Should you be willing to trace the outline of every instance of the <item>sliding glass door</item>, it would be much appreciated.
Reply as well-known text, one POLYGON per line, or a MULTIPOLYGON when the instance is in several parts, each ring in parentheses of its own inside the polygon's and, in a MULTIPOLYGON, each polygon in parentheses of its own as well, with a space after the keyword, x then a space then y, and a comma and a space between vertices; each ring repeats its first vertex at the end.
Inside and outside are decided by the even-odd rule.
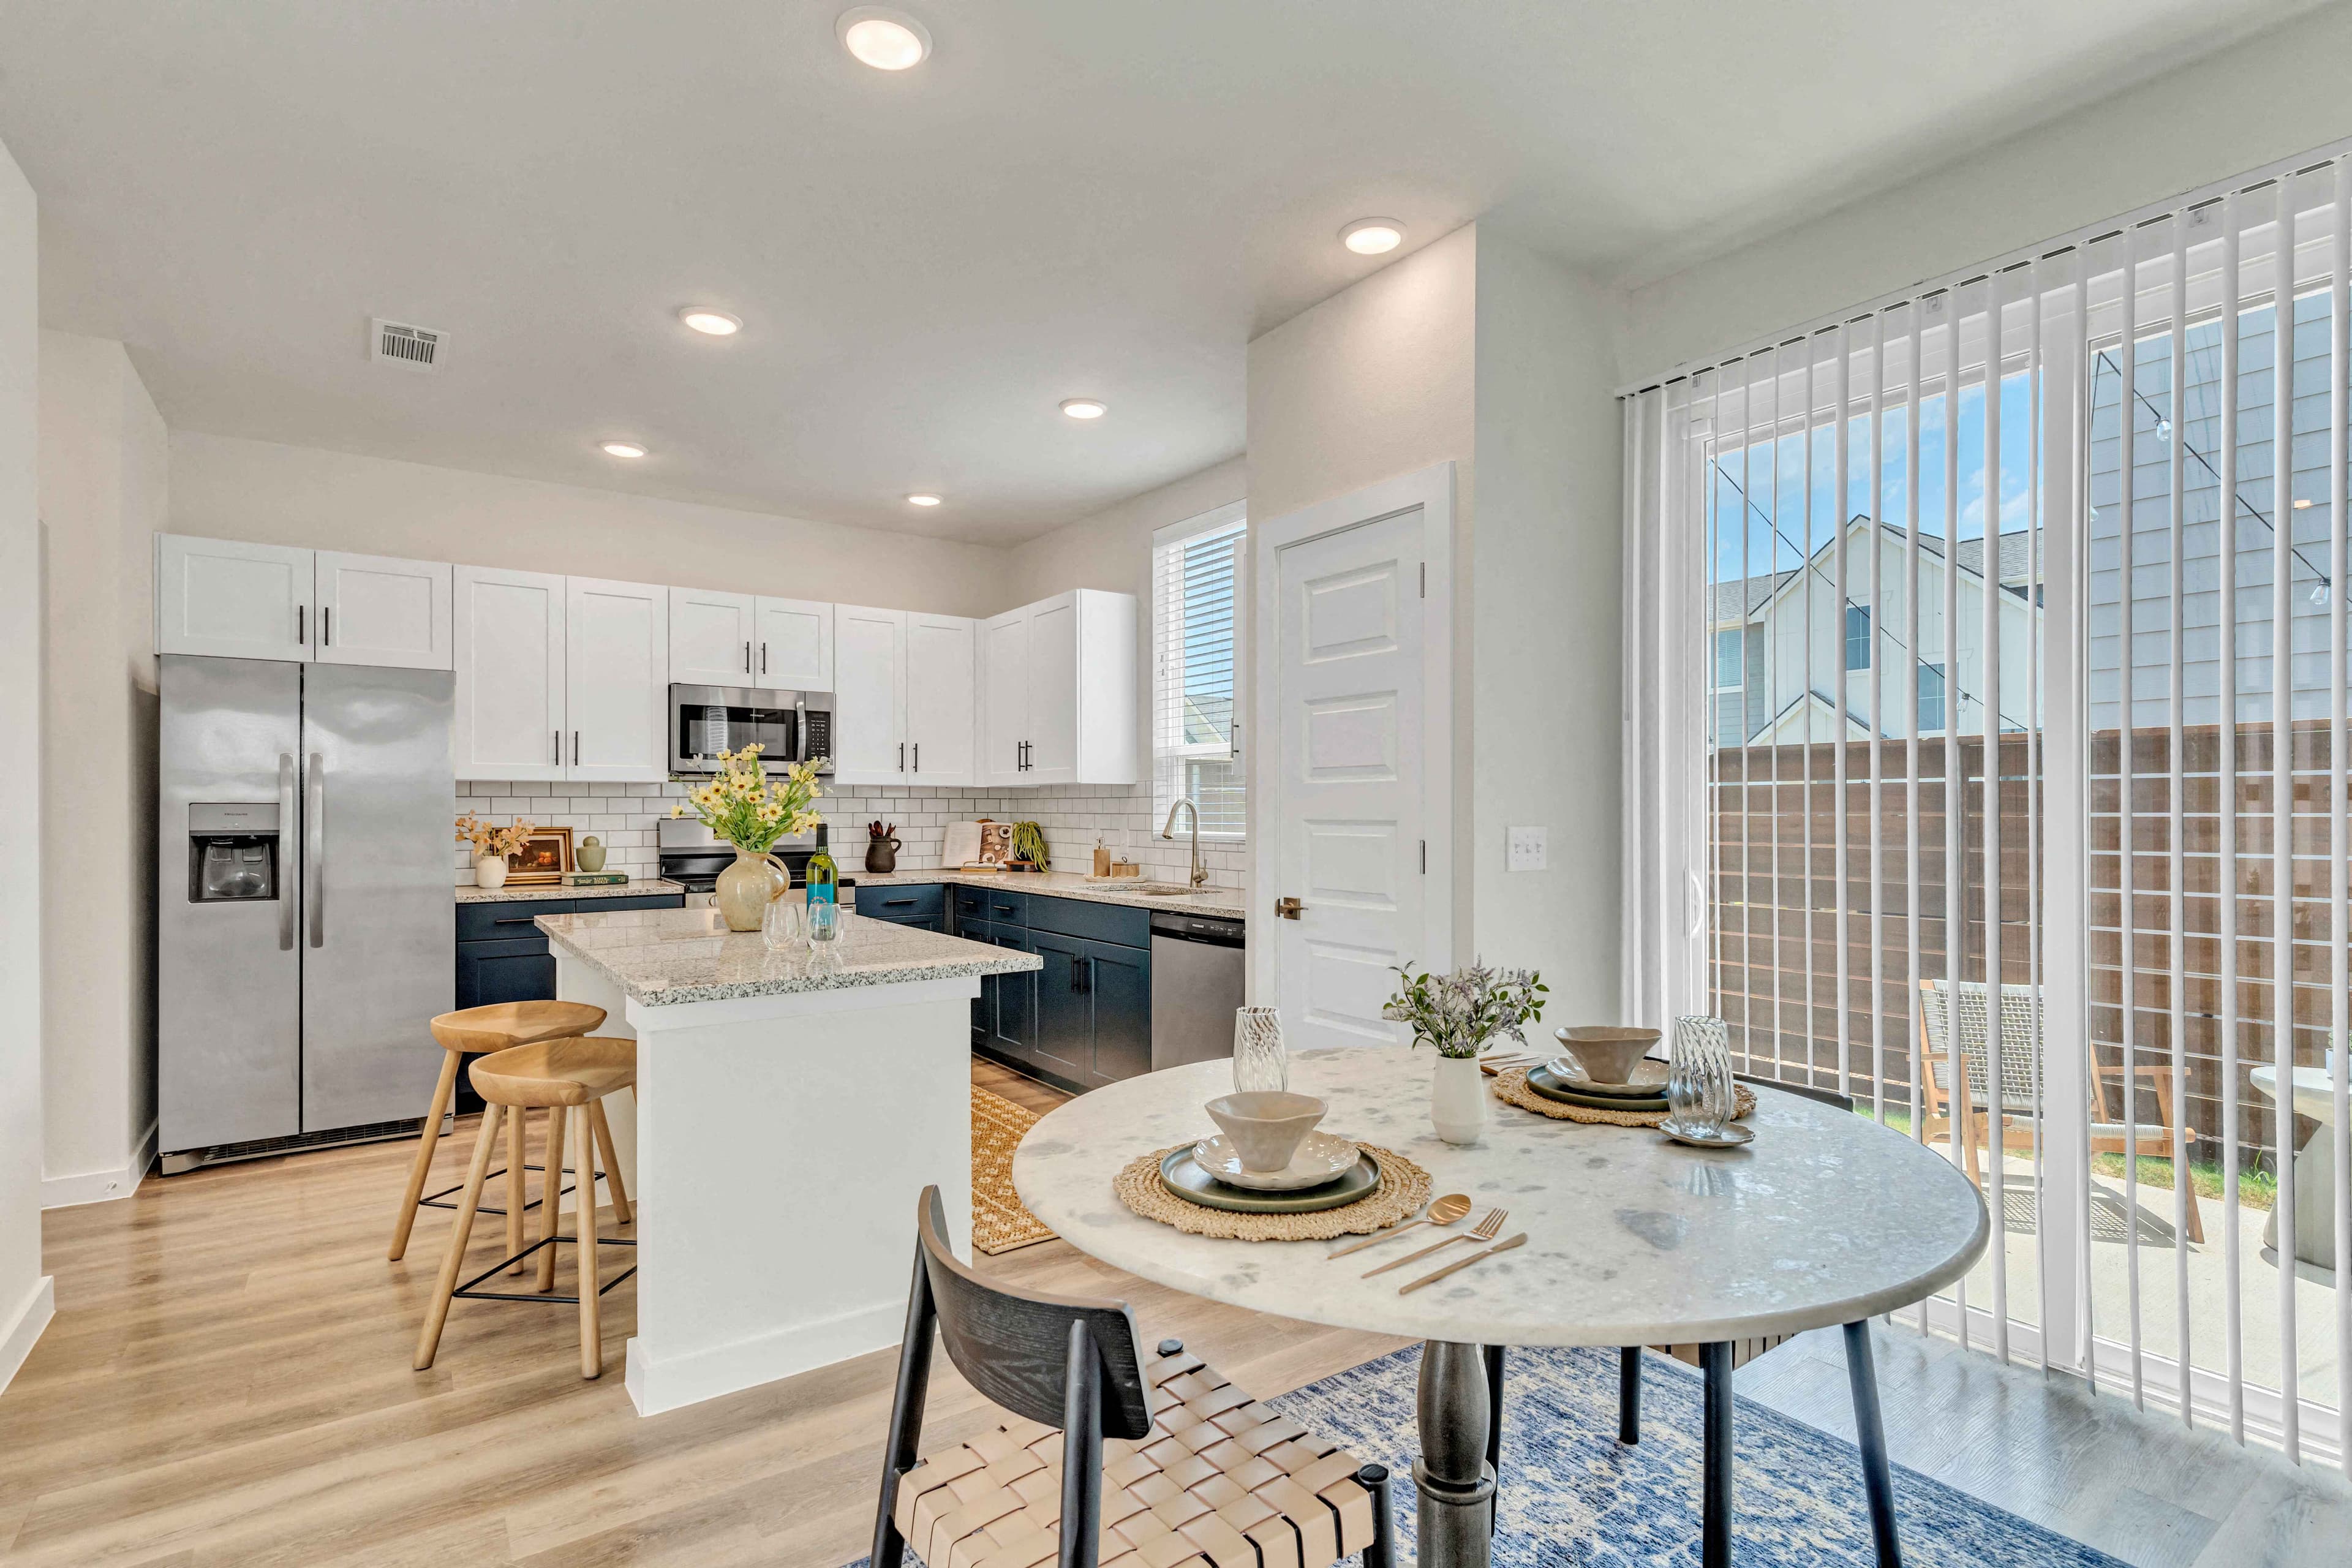
POLYGON ((1680 699, 1631 726, 1632 783, 1664 786, 1629 820, 1628 883, 1637 889, 1628 990, 1646 1015, 1704 1010, 1726 1018, 1743 1070, 1847 1093, 1859 1112, 1941 1148, 1982 1187, 1998 1238, 1979 1268, 1916 1320, 2001 1355, 2074 1368, 2133 1398, 2343 1462, 2352 1342, 2352 1160, 2347 1157, 2346 534, 2347 168, 2326 162, 2252 180, 1852 314, 1627 398, 1631 586, 1662 607, 1636 618, 1629 679, 1680 699))

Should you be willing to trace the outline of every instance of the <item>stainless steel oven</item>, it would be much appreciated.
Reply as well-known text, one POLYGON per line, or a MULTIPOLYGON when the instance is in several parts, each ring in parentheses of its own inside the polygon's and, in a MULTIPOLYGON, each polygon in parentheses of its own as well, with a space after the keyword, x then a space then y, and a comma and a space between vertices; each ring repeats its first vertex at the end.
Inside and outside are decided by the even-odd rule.
POLYGON ((709 775, 718 772, 717 754, 757 742, 762 745, 762 760, 772 763, 831 758, 834 698, 830 692, 672 684, 667 710, 671 773, 681 776, 709 775))

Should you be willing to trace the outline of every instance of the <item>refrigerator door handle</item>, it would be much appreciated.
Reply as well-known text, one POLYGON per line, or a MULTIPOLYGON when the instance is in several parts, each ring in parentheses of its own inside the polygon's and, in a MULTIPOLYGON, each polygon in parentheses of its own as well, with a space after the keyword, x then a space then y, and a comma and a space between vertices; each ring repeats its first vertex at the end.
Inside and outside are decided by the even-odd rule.
POLYGON ((305 871, 304 900, 310 920, 309 945, 314 949, 323 947, 324 931, 322 893, 324 841, 323 811, 323 760, 320 752, 310 753, 306 779, 306 799, 303 821, 305 871))
MULTIPOLYGON (((290 824, 296 817, 295 759, 292 753, 281 753, 278 762, 278 791, 281 823, 290 824)), ((279 914, 278 948, 282 951, 290 951, 295 944, 296 901, 287 889, 281 874, 279 890, 279 914)))

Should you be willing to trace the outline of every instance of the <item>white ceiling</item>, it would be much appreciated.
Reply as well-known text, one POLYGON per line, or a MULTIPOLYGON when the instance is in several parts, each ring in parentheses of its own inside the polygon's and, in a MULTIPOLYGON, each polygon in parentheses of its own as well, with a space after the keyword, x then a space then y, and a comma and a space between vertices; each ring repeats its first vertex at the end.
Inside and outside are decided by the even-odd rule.
POLYGON ((124 341, 173 426, 992 542, 1013 542, 1240 451, 1246 341, 1384 263, 1341 250, 1336 230, 1366 214, 1403 218, 1414 247, 1482 215, 1561 258, 1619 280, 1657 275, 1900 179, 2305 6, 2254 0, 1975 0, 1968 7, 1876 0, 900 0, 935 36, 933 58, 899 76, 858 66, 834 41, 838 0, 415 0, 370 5, 295 0, 11 0, 0 8, 0 131, 42 200, 44 322, 124 341), (378 313, 449 331, 447 368, 428 378, 368 363, 365 322, 378 313), (719 305, 747 323, 728 342, 686 332, 672 313, 688 302, 719 305), (1082 426, 1055 410, 1080 394, 1108 400, 1110 416, 1082 426), (640 439, 654 456, 626 466, 593 450, 606 437, 640 439), (949 504, 918 513, 900 496, 937 489, 949 504))

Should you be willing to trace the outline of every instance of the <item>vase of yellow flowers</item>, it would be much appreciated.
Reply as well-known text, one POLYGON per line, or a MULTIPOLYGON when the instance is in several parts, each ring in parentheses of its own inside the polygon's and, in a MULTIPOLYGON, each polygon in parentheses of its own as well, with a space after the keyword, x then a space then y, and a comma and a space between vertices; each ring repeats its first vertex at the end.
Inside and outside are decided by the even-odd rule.
POLYGON ((763 746, 754 742, 737 752, 719 752, 719 772, 711 781, 690 791, 686 801, 672 806, 673 817, 693 814, 718 837, 735 848, 738 859, 716 879, 715 902, 731 931, 760 931, 768 902, 791 888, 790 873, 770 849, 781 838, 811 831, 823 820, 813 805, 822 793, 816 780, 822 760, 787 764, 781 781, 771 781, 759 757, 763 746))
POLYGON ((457 819, 456 838, 473 846, 476 885, 485 889, 497 889, 505 886, 509 869, 508 857, 520 850, 536 830, 535 824, 522 819, 502 828, 492 825, 469 813, 457 819))

